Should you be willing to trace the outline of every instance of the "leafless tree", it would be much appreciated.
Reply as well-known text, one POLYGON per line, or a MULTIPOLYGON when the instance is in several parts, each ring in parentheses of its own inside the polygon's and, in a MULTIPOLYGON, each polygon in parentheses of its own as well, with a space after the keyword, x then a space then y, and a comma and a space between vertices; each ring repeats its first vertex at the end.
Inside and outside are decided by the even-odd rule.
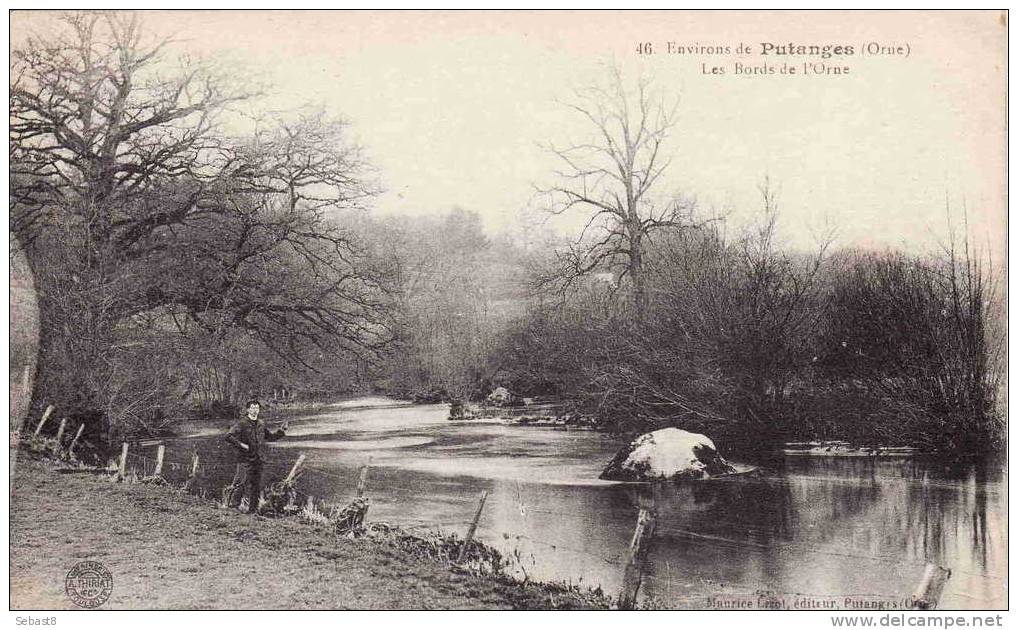
MULTIPOLYGON (((10 130, 12 226, 23 243, 29 242, 56 209, 79 214, 96 242, 115 239, 114 233, 132 232, 138 221, 127 213, 161 178, 188 175, 201 179, 212 175, 221 145, 212 132, 224 107, 252 98, 255 92, 221 75, 209 63, 183 58, 175 67, 162 57, 167 40, 146 46, 140 18, 135 14, 83 12, 64 15, 60 29, 52 39, 33 38, 12 53, 12 83, 10 93, 10 130)), ((183 207, 164 210, 163 217, 186 211, 194 200, 185 198, 183 207)))
POLYGON ((692 225, 696 201, 682 194, 660 194, 673 159, 666 142, 677 123, 677 102, 671 103, 655 91, 647 80, 640 79, 634 90, 627 90, 621 71, 613 67, 607 85, 595 85, 576 91, 574 100, 567 105, 590 125, 592 134, 589 139, 564 146, 547 147, 560 161, 554 186, 539 188, 539 196, 547 212, 556 215, 576 212, 588 217, 577 239, 566 249, 557 253, 558 263, 554 271, 541 278, 543 284, 566 288, 578 279, 593 272, 609 270, 616 273, 616 283, 628 276, 632 284, 632 302, 638 315, 642 315, 647 306, 645 264, 647 246, 654 233, 665 228, 685 228, 692 225))
POLYGON ((69 404, 102 410, 109 421, 109 398, 88 384, 109 382, 124 356, 117 348, 144 324, 150 330, 173 331, 172 319, 183 317, 207 330, 242 329, 279 354, 307 367, 308 357, 338 350, 371 351, 386 341, 384 279, 351 233, 335 221, 337 210, 356 208, 377 192, 360 151, 346 139, 344 125, 315 115, 260 124, 252 137, 232 137, 221 128, 224 117, 259 94, 243 76, 227 74, 205 60, 169 58, 170 40, 149 43, 137 14, 85 12, 64 15, 60 27, 45 39, 35 37, 12 53, 12 84, 10 92, 11 224, 18 241, 25 246, 39 287, 43 326, 39 369, 54 378, 37 377, 37 393, 59 381, 74 393, 69 404), (69 367, 91 375, 86 380, 51 374, 69 367))

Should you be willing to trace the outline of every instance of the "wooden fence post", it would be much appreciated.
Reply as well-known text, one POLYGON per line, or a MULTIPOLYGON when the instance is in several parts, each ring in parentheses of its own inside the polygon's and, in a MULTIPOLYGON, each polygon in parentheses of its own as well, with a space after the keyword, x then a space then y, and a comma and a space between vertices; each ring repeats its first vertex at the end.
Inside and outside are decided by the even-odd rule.
POLYGON ((61 449, 63 436, 67 422, 67 418, 62 418, 56 435, 56 448, 57 452, 61 449))
POLYGON ((123 441, 121 455, 118 472, 118 479, 123 482, 126 478, 126 467, 128 452, 128 443, 123 441))
POLYGON ((652 495, 649 504, 640 504, 637 521, 624 572, 622 591, 619 598, 619 608, 623 610, 631 610, 635 608, 638 593, 642 580, 643 567, 650 541, 654 532, 656 517, 656 506, 652 495))
POLYGON ((79 439, 83 432, 85 425, 84 423, 81 423, 68 449, 68 456, 73 459, 74 455, 74 450, 79 439))
POLYGON ((154 477, 158 477, 161 476, 163 465, 165 447, 162 443, 158 447, 155 468, 153 474, 154 477))
POLYGON ((184 484, 183 488, 186 492, 190 490, 195 486, 199 462, 199 456, 196 449, 193 453, 191 470, 190 475, 184 484))
POLYGON ((951 570, 932 563, 927 563, 920 581, 913 596, 913 608, 917 610, 934 610, 937 606, 945 585, 951 574, 951 570))
POLYGON ((477 508, 470 526, 467 532, 462 546, 457 557, 456 562, 461 562, 465 556, 468 547, 474 537, 481 514, 488 496, 488 490, 483 490, 480 494, 477 508))
POLYGON ((368 471, 371 461, 370 457, 368 462, 361 467, 359 479, 356 494, 357 497, 363 497, 366 487, 366 483, 368 471))
POLYGON ((297 459, 283 483, 288 484, 292 483, 296 475, 304 461, 306 457, 306 454, 302 452, 297 459))
POLYGON ((39 435, 42 429, 48 418, 55 408, 53 404, 47 406, 41 419, 35 430, 35 435, 39 435))

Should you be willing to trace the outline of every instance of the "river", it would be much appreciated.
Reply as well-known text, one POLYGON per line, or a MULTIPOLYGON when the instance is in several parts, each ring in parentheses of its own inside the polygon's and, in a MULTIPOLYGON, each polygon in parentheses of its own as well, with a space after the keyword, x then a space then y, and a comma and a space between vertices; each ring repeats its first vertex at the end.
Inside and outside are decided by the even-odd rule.
MULTIPOLYGON (((791 457, 762 464, 757 475, 664 485, 658 498, 657 530, 650 546, 641 595, 651 605, 670 608, 895 608, 906 604, 928 560, 953 570, 939 605, 947 609, 1007 608, 1007 470, 1002 463, 950 468, 920 459, 820 458, 791 457)), ((483 489, 489 491, 476 536, 515 559, 519 575, 599 587, 614 596, 621 586, 624 562, 636 519, 638 494, 646 485, 598 481, 599 471, 622 444, 608 436, 588 431, 512 426, 497 421, 457 423, 447 421, 447 405, 409 405, 382 398, 365 398, 338 404, 292 419, 286 439, 270 444, 269 478, 281 477, 300 452, 307 453, 308 471, 300 481, 300 490, 342 505, 353 496, 360 465, 370 462, 367 493, 372 502, 367 520, 464 533, 483 489)), ((224 426, 202 429, 168 447, 167 462, 186 462, 195 448, 210 472, 205 482, 219 488, 229 476, 234 457, 219 437, 224 426)), ((173 465, 168 475, 184 475, 183 466, 173 465)))

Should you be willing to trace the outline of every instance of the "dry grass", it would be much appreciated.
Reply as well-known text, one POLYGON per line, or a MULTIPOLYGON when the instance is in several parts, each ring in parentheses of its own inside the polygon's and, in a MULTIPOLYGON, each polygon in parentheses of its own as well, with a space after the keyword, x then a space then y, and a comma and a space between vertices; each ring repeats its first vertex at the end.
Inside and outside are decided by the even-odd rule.
POLYGON ((114 575, 114 591, 105 609, 524 609, 589 608, 599 604, 563 587, 538 584, 521 585, 503 576, 476 574, 404 548, 388 537, 337 538, 325 524, 317 525, 298 518, 269 519, 214 507, 213 503, 165 486, 112 482, 106 474, 58 473, 50 463, 20 455, 11 493, 11 605, 13 609, 73 608, 62 587, 65 574, 76 562, 87 559, 103 562, 114 575))

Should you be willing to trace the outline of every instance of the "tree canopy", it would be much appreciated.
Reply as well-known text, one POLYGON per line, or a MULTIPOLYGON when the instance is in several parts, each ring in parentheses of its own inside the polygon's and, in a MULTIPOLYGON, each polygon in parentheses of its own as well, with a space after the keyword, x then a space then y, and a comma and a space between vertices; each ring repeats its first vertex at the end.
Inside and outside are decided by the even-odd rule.
POLYGON ((246 134, 226 133, 227 118, 260 95, 244 77, 225 73, 207 60, 170 56, 172 41, 148 42, 137 14, 87 12, 64 15, 59 34, 32 40, 13 52, 10 100, 11 226, 17 242, 25 247, 40 290, 43 327, 39 381, 62 393, 70 407, 108 410, 109 396, 97 390, 124 357, 122 347, 137 347, 140 325, 189 334, 198 329, 221 340, 241 330, 289 364, 310 368, 323 352, 374 354, 390 339, 385 271, 342 221, 342 213, 362 209, 378 189, 359 148, 347 139, 345 124, 320 114, 282 115, 255 123, 246 134), (68 355, 88 363, 89 383, 66 377, 68 355))

